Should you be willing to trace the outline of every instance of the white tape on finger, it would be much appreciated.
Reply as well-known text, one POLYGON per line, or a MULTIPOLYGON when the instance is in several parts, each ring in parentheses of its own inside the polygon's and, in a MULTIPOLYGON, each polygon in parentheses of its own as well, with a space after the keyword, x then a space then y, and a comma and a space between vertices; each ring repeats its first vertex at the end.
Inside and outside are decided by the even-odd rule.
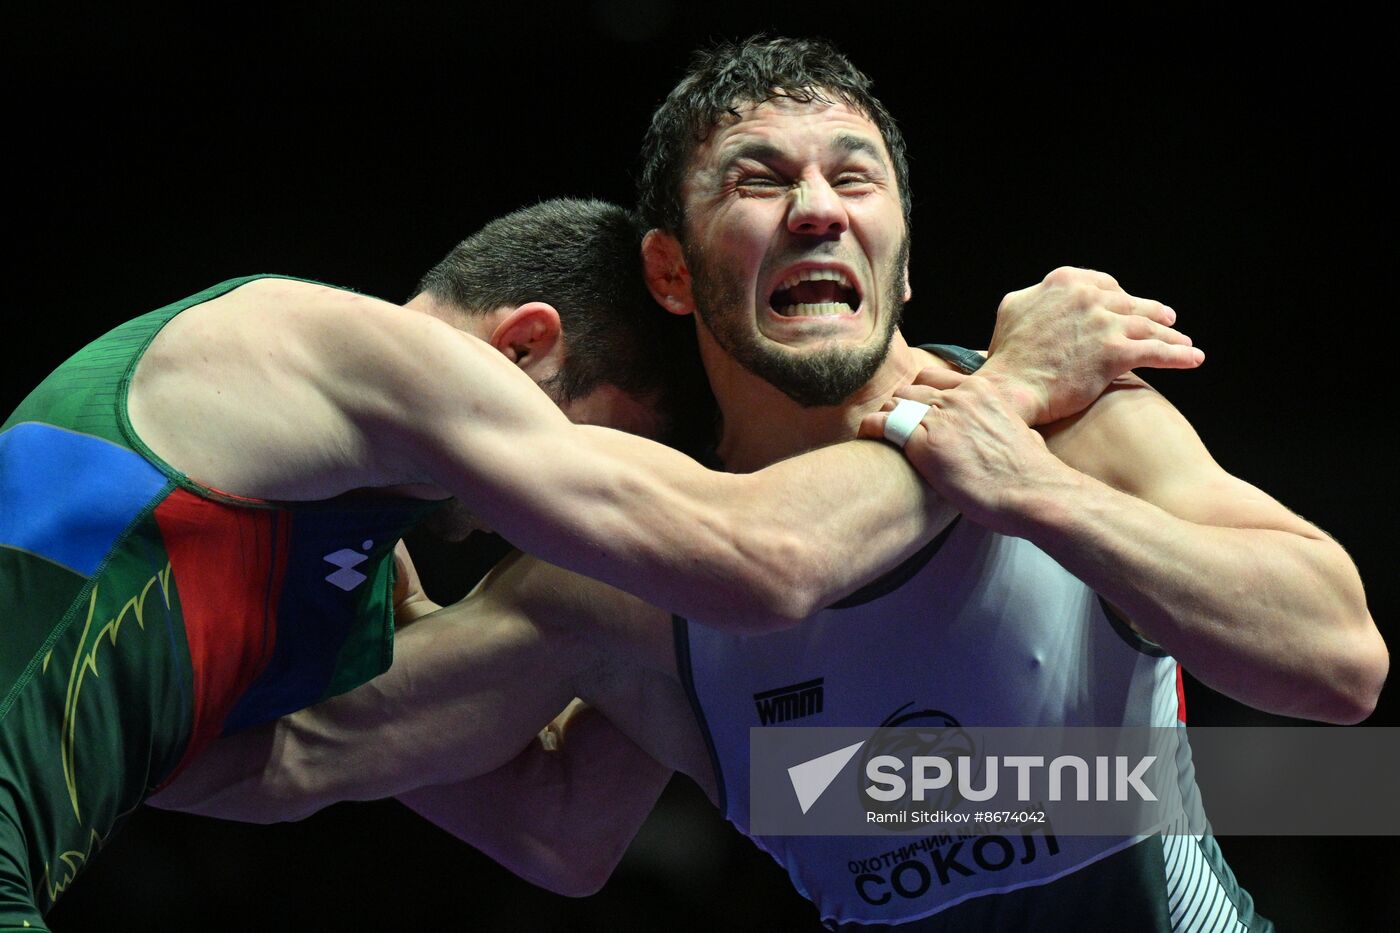
POLYGON ((906 399, 900 399, 893 410, 889 412, 884 428, 884 438, 902 448, 903 448, 914 430, 920 423, 925 415, 930 409, 929 405, 906 399))

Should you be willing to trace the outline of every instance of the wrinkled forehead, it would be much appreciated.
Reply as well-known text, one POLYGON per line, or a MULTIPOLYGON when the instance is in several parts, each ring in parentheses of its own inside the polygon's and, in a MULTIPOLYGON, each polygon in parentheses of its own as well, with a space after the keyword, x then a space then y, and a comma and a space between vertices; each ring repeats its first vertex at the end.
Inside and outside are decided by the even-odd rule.
POLYGON ((729 113, 724 114, 710 132, 697 146, 690 161, 690 172, 701 170, 716 159, 722 160, 737 147, 741 147, 753 140, 766 140, 776 145, 842 148, 852 140, 860 140, 888 165, 890 158, 880 130, 862 110, 835 99, 796 99, 786 96, 779 96, 761 102, 736 104, 729 113))
POLYGON ((782 95, 762 102, 736 104, 696 147, 690 158, 681 193, 687 201, 698 186, 713 185, 717 176, 736 160, 748 157, 790 160, 822 160, 860 153, 877 162, 893 176, 892 160, 880 130, 863 111, 828 95, 829 99, 801 100, 782 95))

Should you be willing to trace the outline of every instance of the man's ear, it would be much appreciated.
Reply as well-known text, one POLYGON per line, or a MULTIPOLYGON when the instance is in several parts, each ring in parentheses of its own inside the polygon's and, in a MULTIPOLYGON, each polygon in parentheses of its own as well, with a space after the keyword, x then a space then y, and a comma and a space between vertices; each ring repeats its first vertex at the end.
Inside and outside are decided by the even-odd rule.
POLYGON ((912 288, 910 280, 909 265, 907 258, 902 272, 903 282, 903 296, 902 301, 907 304, 912 298, 912 288))
POLYGON ((641 248, 647 285, 653 297, 665 310, 678 315, 692 314, 695 310, 690 274, 680 245, 674 236, 658 229, 652 229, 644 237, 641 248))
MULTIPOLYGON (((545 302, 529 302, 507 313, 496 326, 489 340, 492 346, 528 373, 562 351, 561 326, 557 310, 545 302)), ((541 378, 547 378, 549 374, 543 374, 541 378)))

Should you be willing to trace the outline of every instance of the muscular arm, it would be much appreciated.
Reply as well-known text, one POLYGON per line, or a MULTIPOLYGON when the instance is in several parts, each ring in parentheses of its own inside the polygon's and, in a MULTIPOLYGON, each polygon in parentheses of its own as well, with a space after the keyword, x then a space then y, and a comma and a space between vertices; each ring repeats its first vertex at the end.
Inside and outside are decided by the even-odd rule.
MULTIPOLYGON (((1142 634, 1163 647, 1204 683, 1251 706, 1281 714, 1350 724, 1370 715, 1389 666, 1386 648, 1368 612, 1361 582, 1349 557, 1335 541, 1256 488, 1226 473, 1214 462, 1189 424, 1159 395, 1138 381, 1124 381, 1078 418, 1050 428, 1047 444, 1013 417, 1002 398, 974 376, 948 392, 914 392, 936 404, 906 450, 923 475, 973 519, 996 530, 1031 540, 1120 609, 1142 634)), ((876 430, 876 417, 862 430, 876 430)))
POLYGON ((298 820, 338 801, 381 799, 424 785, 449 783, 484 774, 513 759, 575 696, 573 681, 586 643, 582 640, 592 604, 562 602, 553 613, 544 610, 545 593, 529 603, 514 589, 533 594, 530 560, 515 554, 496 568, 463 601, 423 616, 395 633, 395 660, 389 671, 354 690, 259 727, 217 741, 155 802, 159 805, 212 816, 261 823, 298 820))
MULTIPOLYGON (((744 631, 793 624, 902 560, 950 520, 953 511, 936 498, 893 450, 861 440, 819 449, 748 475, 721 474, 650 441, 602 428, 571 424, 526 375, 490 346, 427 315, 339 290, 276 279, 256 281, 176 317, 159 336, 139 366, 131 393, 131 419, 147 442, 184 472, 230 492, 273 499, 318 499, 366 486, 418 486, 430 495, 451 494, 523 549, 720 628, 744 631)), ((1014 305, 1028 312, 1029 332, 1054 344, 1058 366, 1039 366, 1023 357, 1004 375, 1040 404, 1059 393, 1044 380, 1048 370, 1083 372, 1074 385, 1137 365, 1193 365, 1170 340, 1143 339, 1107 346, 1099 332, 1081 326, 1084 308, 1038 294, 1014 305)), ((1147 302, 1124 318, 1141 321, 1161 307, 1147 302)), ((1015 336, 993 350, 1015 362, 1015 336)))
POLYGON ((213 743, 172 785, 148 801, 158 807, 261 824, 300 819, 334 802, 397 796, 414 810, 536 883, 564 894, 588 894, 606 880, 676 766, 694 772, 708 761, 679 685, 663 671, 671 659, 669 617, 622 592, 520 554, 506 560, 466 600, 438 611, 420 594, 411 563, 401 554, 399 605, 411 623, 399 631, 395 663, 389 672, 351 693, 213 743), (570 699, 578 692, 599 699, 627 728, 570 699), (603 664, 604 655, 626 656, 616 664, 603 664))
MULTIPOLYGON (((155 802, 160 806, 213 816, 259 823, 297 820, 337 801, 380 799, 427 785, 454 783, 490 772, 528 748, 540 731, 578 696, 593 697, 584 684, 599 665, 601 640, 626 632, 628 656, 661 668, 671 661, 669 616, 616 589, 517 553, 502 561, 463 601, 422 615, 396 632, 394 662, 389 671, 356 689, 270 723, 214 742, 155 802)), ((399 596, 418 612, 433 609, 411 582, 399 596)), ((403 561, 402 579, 413 580, 410 562, 403 561)), ((635 704, 646 709, 656 704, 645 697, 635 704)))
POLYGON ((485 775, 453 784, 426 786, 399 795, 399 800, 420 815, 483 852, 526 880, 566 896, 594 894, 608 879, 671 776, 672 771, 654 760, 592 708, 576 702, 511 762, 485 775))
MULTIPOLYGON (((899 562, 950 520, 954 511, 924 488, 883 445, 847 443, 810 452, 743 476, 715 473, 655 444, 603 429, 569 425, 515 368, 478 343, 465 339, 439 346, 473 355, 469 365, 449 359, 428 360, 428 372, 472 374, 460 384, 439 380, 434 393, 416 384, 401 400, 417 412, 405 449, 425 464, 429 477, 472 505, 523 549, 715 627, 750 632, 798 622, 899 562)), ((1170 308, 1083 280, 1094 273, 1059 269, 1040 285, 1008 296, 999 310, 988 373, 1017 404, 1020 416, 1031 424, 1081 410, 1112 378, 1137 365, 1192 367, 1203 359, 1187 338, 1165 326, 1176 319, 1170 308)), ((391 431, 405 422, 389 418, 391 431)))
POLYGON ((1049 473, 1022 493, 1017 522, 1031 538, 1125 613, 1139 631, 1168 650, 1201 681, 1245 703, 1278 714, 1346 723, 1361 721, 1372 711, 1388 670, 1388 652, 1369 614, 1361 581, 1350 558, 1336 541, 1255 487, 1221 470, 1185 419, 1156 392, 1139 383, 1113 391, 1075 422, 1051 433, 1048 444, 1076 469, 1049 473))
MULTIPOLYGON (((418 346, 418 360, 382 358, 378 382, 406 379, 401 392, 383 400, 393 407, 383 412, 356 411, 356 423, 374 448, 393 452, 395 472, 445 489, 523 550, 723 628, 749 631, 793 623, 900 561, 951 519, 952 514, 885 445, 856 441, 817 450, 750 475, 733 475, 706 469, 684 455, 644 439, 603 428, 571 424, 522 372, 486 345, 452 330, 418 346), (432 373, 431 379, 405 378, 409 373, 432 373)), ((437 324, 425 319, 405 323, 407 330, 437 324)))
MULTIPOLYGON (((646 753, 597 711, 576 701, 509 760, 482 774, 494 759, 491 751, 459 735, 455 719, 440 729, 412 730, 410 737, 396 735, 394 722, 375 718, 348 732, 327 727, 332 721, 347 726, 354 712, 345 704, 318 723, 319 714, 304 712, 216 742, 170 787, 148 801, 157 807, 262 824, 299 819, 338 799, 370 799, 402 787, 397 796, 409 808, 533 883, 572 897, 596 892, 611 874, 673 772, 646 753), (431 758, 447 766, 424 770, 417 764, 431 758)), ((528 692, 529 682, 520 682, 518 691, 528 692)))

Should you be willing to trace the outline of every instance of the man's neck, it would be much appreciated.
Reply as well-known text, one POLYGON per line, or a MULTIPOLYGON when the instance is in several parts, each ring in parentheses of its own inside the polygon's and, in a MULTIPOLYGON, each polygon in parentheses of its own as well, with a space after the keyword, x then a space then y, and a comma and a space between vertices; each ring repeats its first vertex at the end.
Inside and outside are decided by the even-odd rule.
POLYGON ((807 450, 854 438, 862 416, 878 410, 895 390, 909 384, 922 369, 938 361, 928 353, 909 346, 897 331, 884 361, 873 377, 850 397, 836 406, 803 407, 706 341, 702 342, 702 357, 722 415, 721 437, 716 451, 719 459, 731 472, 750 472, 807 450))
POLYGON ((508 309, 501 308, 487 313, 477 313, 469 312, 447 301, 440 299, 428 292, 421 292, 405 303, 404 307, 422 312, 440 320, 461 331, 485 341, 489 341, 500 319, 508 309))

